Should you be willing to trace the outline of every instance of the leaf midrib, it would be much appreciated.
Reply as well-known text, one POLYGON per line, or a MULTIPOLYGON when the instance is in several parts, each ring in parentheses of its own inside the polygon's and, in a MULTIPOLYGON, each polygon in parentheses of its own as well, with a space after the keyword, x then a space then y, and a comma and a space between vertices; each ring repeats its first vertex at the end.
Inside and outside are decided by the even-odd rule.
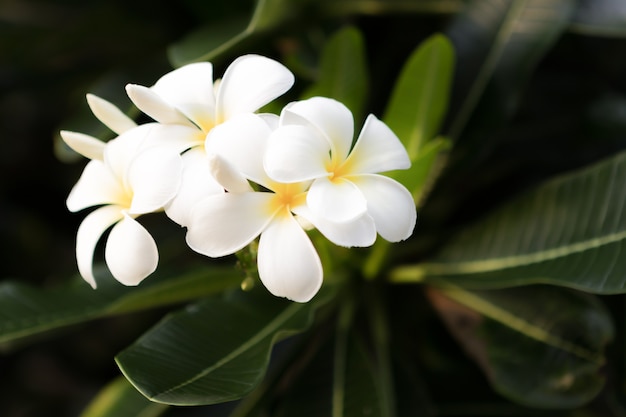
POLYGON ((557 259, 576 253, 578 253, 597 248, 626 239, 626 229, 618 232, 605 235, 543 250, 524 254, 467 261, 453 262, 435 262, 418 265, 419 269, 430 275, 465 274, 473 274, 496 271, 506 269, 534 264, 557 259))
POLYGON ((186 380, 173 387, 150 396, 148 397, 152 400, 157 401, 159 397, 182 388, 195 382, 209 374, 215 370, 227 364, 246 351, 259 343, 273 332, 277 331, 280 327, 302 308, 302 304, 293 303, 266 325, 239 347, 233 350, 227 355, 210 366, 186 380))

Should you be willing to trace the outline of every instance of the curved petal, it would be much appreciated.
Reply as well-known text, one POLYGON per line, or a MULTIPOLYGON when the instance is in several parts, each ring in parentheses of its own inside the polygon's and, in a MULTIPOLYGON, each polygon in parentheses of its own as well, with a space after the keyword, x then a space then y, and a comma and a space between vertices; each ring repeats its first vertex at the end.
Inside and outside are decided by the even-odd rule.
POLYGON ((150 130, 146 133, 146 139, 143 145, 148 146, 154 145, 171 147, 175 153, 181 153, 188 149, 203 145, 206 137, 206 135, 196 127, 192 127, 180 125, 171 125, 155 123, 152 123, 141 126, 150 126, 150 130))
POLYGON ((103 233, 112 225, 123 218, 122 209, 118 206, 104 206, 87 215, 78 228, 76 242, 76 256, 79 272, 85 281, 87 282, 95 289, 97 286, 93 272, 93 256, 95 248, 103 233))
POLYGON ((137 126, 135 122, 125 114, 116 106, 108 101, 92 94, 87 94, 86 96, 89 107, 95 116, 105 125, 118 135, 137 126))
POLYGON ((73 150, 89 159, 102 161, 104 159, 103 152, 104 154, 105 143, 93 137, 82 133, 67 131, 62 130, 60 134, 64 142, 73 150))
POLYGON ((398 138, 387 125, 374 116, 370 114, 366 120, 363 128, 351 153, 346 163, 350 164, 350 171, 355 174, 384 172, 399 169, 408 169, 411 165, 408 153, 398 138))
POLYGON ((307 194, 307 203, 314 215, 327 221, 334 223, 341 223, 353 220, 364 214, 367 210, 367 203, 361 191, 351 182, 342 178, 336 179, 332 181, 327 178, 319 178, 313 182, 307 194))
POLYGON ((190 126, 195 126, 186 116, 173 106, 168 103, 155 92, 148 88, 140 85, 128 84, 126 90, 129 97, 140 110, 158 122, 166 124, 178 124, 190 126))
POLYGON ((212 129, 207 136, 205 147, 207 154, 216 154, 223 158, 231 164, 247 178, 261 184, 267 183, 267 176, 263 168, 263 160, 268 138, 271 132, 269 127, 263 118, 251 113, 238 115, 212 129))
POLYGON ((245 247, 260 234, 271 220, 274 214, 271 209, 274 196, 272 193, 253 192, 249 193, 234 194, 228 193, 207 197, 192 208, 186 240, 190 248, 199 253, 212 257, 218 257, 232 254, 245 247))
POLYGON ((337 245, 345 247, 367 247, 372 245, 375 241, 377 236, 375 223, 373 219, 369 214, 365 213, 353 220, 341 223, 334 223, 315 216, 305 204, 297 207, 292 207, 292 212, 305 219, 309 222, 316 228, 329 240, 337 245))
POLYGON ((215 99, 213 89, 213 68, 211 63, 207 62, 187 64, 166 74, 159 79, 151 89, 165 101, 182 112, 188 118, 194 122, 204 130, 207 131, 215 125, 215 99))
POLYGON ((301 124, 303 119, 317 128, 326 138, 330 143, 334 159, 341 161, 345 160, 348 155, 352 144, 354 132, 354 123, 352 114, 348 108, 340 102, 333 99, 322 97, 314 97, 306 100, 291 103, 285 107, 281 115, 281 125, 290 124, 301 124))
POLYGON ((218 155, 213 154, 208 156, 209 160, 209 171, 215 179, 223 188, 229 192, 234 193, 252 192, 254 191, 247 180, 233 165, 223 158, 218 155))
POLYGON ((181 157, 178 153, 172 152, 170 148, 154 146, 144 150, 133 159, 127 174, 127 181, 133 193, 132 201, 129 210, 129 214, 141 214, 156 211, 164 207, 176 194, 180 186, 183 167, 181 157))
POLYGON ((300 125, 287 125, 280 127, 270 134, 263 161, 265 170, 270 178, 277 181, 290 183, 309 180, 329 175, 326 167, 330 160, 329 154, 330 148, 326 140, 315 132, 312 128, 300 125))
POLYGON ((378 233, 385 239, 392 242, 396 242, 404 240, 411 236, 416 225, 417 215, 415 204, 412 196, 406 188, 395 180, 381 175, 370 174, 356 176, 351 178, 361 191, 367 200, 368 212, 374 219, 378 233))
POLYGON ((219 123, 229 119, 237 114, 254 112, 277 97, 283 94, 290 89, 294 82, 294 76, 286 67, 274 60, 258 55, 245 55, 234 60, 226 70, 220 84, 217 96, 217 122, 219 123))
POLYGON ((104 163, 98 160, 91 160, 85 167, 81 176, 70 192, 66 202, 68 209, 73 212, 79 211, 85 208, 98 205, 109 204, 117 204, 126 207, 130 204, 130 198, 126 193, 122 185, 113 173, 106 167, 104 163))
POLYGON ((121 283, 128 286, 134 286, 138 284, 145 278, 156 270, 159 256, 156 244, 152 237, 144 227, 126 213, 124 213, 124 218, 112 228, 106 243, 105 252, 105 259, 108 267, 114 277, 121 283))
POLYGON ((182 169, 180 186, 175 196, 165 207, 165 211, 168 217, 183 227, 188 225, 191 208, 198 202, 209 196, 224 193, 223 187, 215 181, 210 170, 209 164, 205 153, 200 147, 187 152, 182 155, 182 169))
POLYGON ((125 183, 127 172, 131 162, 141 150, 152 129, 153 123, 141 125, 126 132, 107 142, 104 152, 104 161, 107 166, 121 182, 125 183))
POLYGON ((316 250, 305 232, 291 215, 278 215, 274 219, 262 233, 259 243, 258 252, 258 263, 259 277, 267 289, 275 296, 284 297, 297 302, 308 302, 320 289, 323 279, 323 271, 321 262, 316 250))

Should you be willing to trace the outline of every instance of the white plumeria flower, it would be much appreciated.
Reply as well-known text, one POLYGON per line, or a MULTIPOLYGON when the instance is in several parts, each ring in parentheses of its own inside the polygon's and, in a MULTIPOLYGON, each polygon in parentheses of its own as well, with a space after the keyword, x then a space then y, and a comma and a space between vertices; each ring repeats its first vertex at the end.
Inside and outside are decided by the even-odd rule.
MULTIPOLYGON (((369 114, 352 150, 353 132, 353 118, 349 109, 339 102, 328 98, 315 97, 310 99, 289 104, 282 111, 278 128, 270 136, 264 162, 265 171, 273 180, 286 183, 312 181, 307 197, 307 209, 312 222, 324 233, 323 225, 330 225, 332 229, 341 225, 354 234, 355 227, 359 230, 370 229, 370 243, 372 230, 391 242, 405 240, 412 234, 416 221, 416 210, 412 196, 404 186, 392 179, 377 173, 393 170, 410 168, 410 160, 407 152, 395 134, 382 121, 369 114)), ((348 234, 343 241, 344 246, 369 246, 366 238, 360 242, 348 234)))
POLYGON ((252 113, 287 91, 294 84, 294 76, 289 70, 277 61, 257 55, 245 55, 234 60, 226 70, 222 79, 213 83, 213 68, 210 62, 188 64, 163 76, 151 88, 130 84, 126 88, 130 98, 138 108, 161 124, 177 125, 186 130, 176 139, 181 144, 181 151, 191 149, 184 157, 185 170, 180 192, 166 209, 168 216, 181 225, 186 226, 188 222, 189 208, 206 196, 219 193, 221 188, 215 181, 205 175, 207 170, 204 147, 207 136, 217 126, 240 114, 252 113), (207 177, 207 182, 203 184, 192 178, 207 177))
POLYGON ((124 285, 136 285, 156 269, 158 262, 158 252, 153 237, 134 219, 140 215, 160 210, 173 198, 179 186, 182 168, 181 156, 168 146, 155 146, 162 138, 164 143, 168 137, 176 132, 155 123, 137 126, 112 104, 94 96, 88 96, 89 104, 97 117, 120 135, 116 138, 106 143, 90 136, 74 132, 62 131, 61 136, 72 149, 90 159, 77 183, 68 195, 67 204, 70 211, 76 212, 89 207, 100 206, 84 219, 77 232, 76 255, 80 274, 93 288, 97 287, 92 267, 94 250, 103 233, 114 224, 108 237, 105 250, 105 260, 113 276, 124 285))
POLYGON ((234 121, 215 128, 223 131, 216 139, 207 144, 207 150, 213 156, 211 162, 213 175, 230 192, 207 197, 193 207, 186 237, 188 245, 197 252, 212 257, 219 257, 235 253, 245 247, 260 235, 257 258, 259 278, 272 294, 299 302, 309 301, 318 291, 322 284, 323 272, 320 259, 310 239, 292 212, 305 205, 308 182, 285 184, 270 180, 263 170, 262 158, 271 129, 267 121, 257 115, 247 114, 237 116, 234 121), (252 190, 247 181, 248 179, 261 186, 268 191, 257 192, 252 190))

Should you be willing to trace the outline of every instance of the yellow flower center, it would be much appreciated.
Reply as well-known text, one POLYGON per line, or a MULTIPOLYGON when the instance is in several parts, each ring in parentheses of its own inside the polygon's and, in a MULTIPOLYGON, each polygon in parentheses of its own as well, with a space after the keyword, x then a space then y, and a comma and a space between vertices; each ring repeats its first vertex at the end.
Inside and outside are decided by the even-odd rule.
POLYGON ((274 195, 270 204, 270 209, 271 213, 278 212, 278 215, 290 215, 292 207, 304 204, 306 199, 306 192, 303 191, 302 185, 298 183, 292 184, 275 183, 272 188, 274 195))

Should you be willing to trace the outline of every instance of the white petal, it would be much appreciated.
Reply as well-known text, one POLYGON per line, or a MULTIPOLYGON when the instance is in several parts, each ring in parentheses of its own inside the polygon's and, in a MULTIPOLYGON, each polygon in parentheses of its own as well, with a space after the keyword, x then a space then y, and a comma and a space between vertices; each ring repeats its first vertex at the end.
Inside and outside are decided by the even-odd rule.
POLYGON ((218 122, 222 122, 238 114, 250 112, 254 112, 277 97, 285 93, 294 84, 294 76, 287 68, 278 62, 268 58, 256 55, 246 55, 238 58, 227 68, 220 84, 217 99, 217 106, 218 122))
POLYGON ((216 154, 228 161, 247 178, 261 184, 267 183, 267 176, 263 168, 263 156, 265 152, 268 137, 271 132, 269 127, 263 119, 257 115, 249 113, 236 116, 212 129, 207 136, 205 147, 207 154, 216 154))
POLYGON ((333 154, 333 158, 342 161, 346 159, 351 148, 354 132, 354 123, 352 114, 346 106, 339 102, 333 99, 322 97, 314 97, 309 99, 292 103, 285 107, 281 115, 281 125, 294 123, 301 124, 301 118, 307 121, 318 129, 329 140, 333 154))
POLYGON ((190 119, 207 132, 215 123, 215 99, 213 91, 213 71, 212 64, 207 62, 189 64, 170 72, 159 79, 151 89, 155 92, 165 101, 182 112, 190 119))
POLYGON ((144 150, 133 159, 128 171, 127 181, 133 193, 132 203, 129 210, 129 214, 141 214, 156 211, 164 207, 176 194, 180 186, 183 167, 181 156, 167 147, 154 146, 144 150))
POLYGON ((121 183, 113 173, 106 167, 104 163, 98 160, 92 160, 86 166, 78 181, 70 192, 66 202, 67 206, 70 211, 75 212, 93 206, 107 204, 118 204, 126 207, 130 203, 128 195, 125 192, 121 183))
POLYGON ((252 192, 254 193, 228 193, 207 197, 192 208, 186 240, 191 249, 199 253, 212 257, 218 257, 232 254, 245 247, 263 231, 274 215, 271 202, 274 197, 273 193, 252 192))
POLYGON ((403 185, 392 179, 381 175, 369 174, 352 177, 352 179, 362 192, 367 201, 368 212, 374 219, 378 233, 385 239, 392 242, 397 242, 406 239, 412 235, 417 219, 417 214, 413 198, 409 191, 403 185))
POLYGON ((182 169, 180 186, 174 198, 165 207, 165 211, 168 216, 177 223, 182 226, 187 226, 189 219, 191 208, 198 202, 211 195, 220 194, 224 192, 223 187, 215 181, 210 171, 206 155, 203 149, 199 148, 195 148, 187 152, 182 155, 182 161, 183 165, 182 169))
POLYGON ((108 267, 114 277, 123 284, 129 286, 134 286, 138 284, 149 275, 156 270, 158 263, 158 251, 155 241, 145 228, 127 214, 124 214, 124 218, 117 224, 112 229, 107 240, 105 251, 105 259, 108 267))
POLYGON ((374 116, 370 114, 367 119, 354 147, 348 159, 351 172, 356 173, 375 173, 409 168, 411 164, 408 154, 406 150, 398 138, 387 125, 374 116))
POLYGON ((120 109, 110 102, 92 94, 87 94, 86 96, 88 104, 94 115, 105 125, 118 135, 137 126, 135 122, 120 110, 120 109))
POLYGON ((118 177, 120 181, 124 182, 126 178, 127 172, 131 162, 141 150, 154 124, 143 124, 126 132, 107 142, 104 152, 104 162, 114 174, 118 177))
POLYGON ((76 255, 78 268, 81 275, 94 289, 97 285, 93 273, 93 256, 95 248, 103 233, 112 225, 118 221, 123 217, 120 206, 105 206, 97 209, 84 218, 78 229, 76 243, 76 255))
POLYGON ((334 223, 341 223, 356 219, 367 211, 367 203, 361 191, 351 182, 342 178, 331 181, 327 178, 319 178, 314 181, 307 194, 307 203, 314 215, 321 218, 334 223))
POLYGON ((63 140, 71 149, 88 158, 94 160, 103 160, 103 156, 105 145, 105 143, 91 136, 77 132, 65 131, 61 131, 60 134, 63 140))
POLYGON ((180 153, 190 148, 203 145, 206 135, 196 127, 192 127, 180 125, 171 125, 155 123, 149 123, 141 126, 151 126, 146 135, 144 146, 150 146, 154 145, 161 146, 167 146, 173 149, 175 152, 180 153))
POLYGON ((277 215, 261 235, 258 251, 258 263, 259 277, 267 289, 275 296, 284 297, 297 302, 308 302, 320 289, 323 279, 323 271, 320 259, 313 245, 305 232, 291 215, 277 215))
POLYGON ((246 178, 230 163, 226 160, 218 155, 212 154, 214 155, 209 155, 209 171, 215 179, 223 188, 229 192, 234 193, 252 192, 253 190, 246 178))
POLYGON ((289 183, 309 180, 329 175, 326 166, 330 161, 329 153, 330 149, 328 142, 310 127, 299 125, 286 125, 278 128, 270 134, 264 158, 264 167, 269 177, 276 181, 289 183))
POLYGON ((149 88, 139 85, 127 84, 126 90, 129 97, 138 108, 146 114, 158 122, 166 124, 178 124, 190 126, 194 126, 192 122, 181 112, 162 98, 156 93, 149 88))
POLYGON ((322 218, 316 217, 305 204, 300 206, 291 208, 292 212, 305 219, 321 232, 327 239, 337 245, 345 247, 367 247, 372 245, 376 239, 376 228, 374 220, 369 214, 365 213, 353 220, 341 223, 333 223, 322 218))

